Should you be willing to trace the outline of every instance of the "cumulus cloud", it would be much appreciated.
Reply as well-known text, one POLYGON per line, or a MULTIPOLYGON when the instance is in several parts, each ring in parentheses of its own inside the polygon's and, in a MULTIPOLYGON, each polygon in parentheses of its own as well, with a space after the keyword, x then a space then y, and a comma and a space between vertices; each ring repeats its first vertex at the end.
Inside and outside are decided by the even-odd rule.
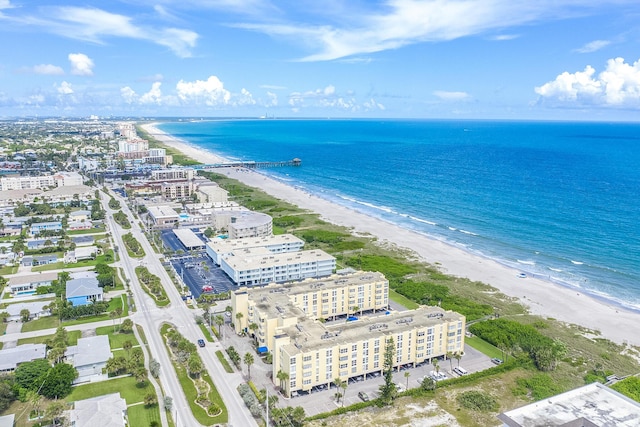
POLYGON ((64 71, 61 67, 50 64, 41 64, 33 67, 33 72, 37 74, 48 75, 63 75, 64 71))
POLYGON ((141 104, 161 104, 162 102, 161 82, 154 82, 151 87, 150 91, 142 95, 139 100, 141 104))
POLYGON ((80 53, 74 53, 67 55, 71 65, 71 74, 83 76, 93 76, 93 71, 94 63, 87 55, 80 53))
POLYGON ((274 93, 268 91, 266 95, 268 100, 265 104, 265 106, 274 107, 278 105, 278 96, 274 93))
POLYGON ((74 92, 71 84, 65 81, 63 81, 57 88, 58 93, 63 95, 67 95, 75 93, 74 92))
POLYGON ((120 94, 123 99, 127 104, 131 104, 137 101, 138 97, 136 93, 131 87, 127 86, 120 89, 120 94))
POLYGON ((584 70, 573 73, 565 72, 559 75, 553 80, 535 88, 535 92, 539 95, 541 100, 549 100, 572 104, 584 104, 610 106, 640 106, 640 59, 632 64, 625 62, 623 58, 608 59, 605 70, 596 76, 596 70, 588 64, 584 70))
POLYGON ((230 92, 225 89, 223 83, 215 76, 210 76, 206 81, 198 80, 192 82, 188 82, 181 80, 177 83, 176 88, 177 95, 180 100, 184 102, 192 102, 196 104, 203 103, 210 106, 223 105, 228 103, 231 97, 230 92))
POLYGON ((243 88, 242 87, 240 94, 233 97, 233 105, 238 106, 251 105, 255 105, 256 101, 254 100, 253 96, 247 89, 243 88))
POLYGON ((581 53, 589 53, 597 51, 611 44, 611 42, 607 40, 596 40, 585 44, 585 45, 577 49, 575 49, 576 52, 581 53))
POLYGON ((441 100, 448 101, 459 101, 469 99, 470 95, 466 92, 458 91, 436 91, 432 93, 441 100))

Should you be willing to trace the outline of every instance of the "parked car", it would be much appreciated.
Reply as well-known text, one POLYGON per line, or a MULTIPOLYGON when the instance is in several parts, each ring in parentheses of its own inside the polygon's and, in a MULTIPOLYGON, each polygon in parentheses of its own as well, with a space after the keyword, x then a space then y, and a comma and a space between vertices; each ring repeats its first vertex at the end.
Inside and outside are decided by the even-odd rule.
POLYGON ((198 341, 197 342, 200 347, 205 347, 205 341, 202 339, 198 339, 198 341))
POLYGON ((462 367, 456 367, 452 370, 456 373, 462 376, 463 375, 467 375, 468 373, 468 371, 462 367))
POLYGON ((361 391, 361 392, 358 393, 358 397, 362 400, 366 402, 369 401, 369 397, 367 393, 361 391))
POLYGON ((492 357, 491 362, 497 365, 499 365, 503 363, 503 361, 501 359, 497 358, 493 358, 492 357))

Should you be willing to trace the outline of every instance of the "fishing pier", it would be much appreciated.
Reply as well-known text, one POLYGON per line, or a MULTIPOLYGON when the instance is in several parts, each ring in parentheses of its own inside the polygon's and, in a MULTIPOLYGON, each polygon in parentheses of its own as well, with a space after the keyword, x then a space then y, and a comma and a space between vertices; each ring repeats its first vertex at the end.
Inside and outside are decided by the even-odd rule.
POLYGON ((285 161, 267 161, 263 162, 253 161, 244 161, 226 162, 214 164, 193 165, 189 167, 197 170, 201 170, 221 168, 242 168, 253 169, 277 167, 296 166, 301 166, 301 159, 295 157, 294 159, 285 161))

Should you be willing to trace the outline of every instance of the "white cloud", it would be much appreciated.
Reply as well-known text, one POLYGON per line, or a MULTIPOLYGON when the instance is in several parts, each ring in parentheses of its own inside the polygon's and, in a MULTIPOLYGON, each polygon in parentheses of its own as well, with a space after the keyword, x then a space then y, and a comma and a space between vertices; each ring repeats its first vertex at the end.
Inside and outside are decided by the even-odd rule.
POLYGON ((242 88, 240 94, 233 97, 233 105, 238 106, 251 105, 255 105, 256 103, 252 95, 247 89, 243 88, 242 88))
MULTIPOLYGON (((581 2, 573 0, 507 0, 386 0, 379 2, 365 2, 366 10, 360 2, 347 3, 340 2, 333 16, 328 9, 322 16, 327 18, 324 22, 312 21, 306 22, 252 23, 236 24, 237 27, 286 38, 312 48, 315 53, 303 58, 302 61, 324 61, 394 49, 417 43, 446 41, 531 24, 550 19, 557 20, 581 14, 596 13, 606 3, 601 1, 581 2)), ((504 39, 512 36, 497 36, 504 39)))
POLYGON ((278 98, 276 94, 271 92, 267 92, 267 96, 268 100, 265 104, 265 106, 267 106, 274 107, 278 105, 278 98))
POLYGON ((607 40, 596 40, 585 44, 585 45, 577 49, 575 49, 576 52, 581 53, 589 53, 597 51, 611 44, 611 42, 607 40))
POLYGON ((64 71, 61 67, 50 64, 41 64, 33 67, 33 72, 37 74, 48 75, 63 75, 64 71))
POLYGON ((49 7, 40 9, 41 16, 27 16, 13 19, 22 24, 40 27, 49 32, 70 38, 88 41, 95 43, 104 43, 106 38, 113 37, 130 38, 148 41, 168 48, 181 58, 191 56, 191 50, 195 45, 199 35, 191 30, 166 27, 158 27, 139 25, 135 23, 133 17, 109 12, 93 7, 84 7, 64 6, 62 7, 49 7))
POLYGON ((441 100, 450 101, 459 101, 469 99, 470 95, 468 93, 460 91, 436 91, 432 93, 441 100))
POLYGON ((492 40, 497 41, 506 41, 515 39, 521 36, 517 35, 518 34, 500 34, 502 35, 497 35, 489 38, 492 40))
POLYGON ((143 104, 161 104, 162 102, 161 82, 154 82, 151 87, 150 91, 144 94, 140 97, 139 102, 143 104))
POLYGON ((131 104, 137 101, 138 97, 136 93, 133 89, 128 86, 120 89, 121 96, 127 104, 131 104))
POLYGON ((57 88, 58 93, 61 94, 66 95, 73 94, 74 92, 71 84, 65 81, 63 81, 57 88))
POLYGON ((618 57, 607 61, 606 69, 595 77, 595 69, 589 65, 585 67, 585 70, 572 73, 565 72, 559 75, 554 80, 535 88, 535 92, 540 95, 541 99, 547 99, 564 103, 612 106, 640 106, 640 59, 632 64, 625 63, 623 58, 618 57))
POLYGON ((181 101, 198 104, 203 103, 210 106, 223 105, 228 103, 231 97, 230 92, 224 88, 223 83, 215 76, 210 76, 206 81, 198 80, 192 82, 188 82, 181 80, 176 85, 177 96, 181 101))
POLYGON ((93 71, 94 63, 87 55, 80 53, 72 54, 74 53, 68 55, 68 58, 71 64, 71 74, 75 75, 86 76, 93 76, 93 71))
POLYGON ((263 84, 265 85, 260 85, 260 88, 274 90, 283 90, 287 88, 283 86, 273 85, 263 84))

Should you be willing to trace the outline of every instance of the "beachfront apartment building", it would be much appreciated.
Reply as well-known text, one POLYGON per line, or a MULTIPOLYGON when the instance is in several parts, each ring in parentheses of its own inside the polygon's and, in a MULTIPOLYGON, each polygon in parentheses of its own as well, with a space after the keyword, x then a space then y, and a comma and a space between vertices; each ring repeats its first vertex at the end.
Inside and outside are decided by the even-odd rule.
POLYGON ((281 384, 288 395, 296 391, 308 391, 317 386, 330 386, 336 377, 344 381, 374 373, 382 373, 384 365, 384 355, 387 342, 393 340, 394 355, 393 362, 394 369, 406 365, 414 366, 420 363, 431 363, 432 359, 442 357, 449 353, 463 353, 464 347, 465 319, 463 315, 437 307, 423 306, 418 309, 362 318, 356 321, 325 324, 309 317, 299 318, 297 323, 283 327, 274 335, 272 375, 275 383, 281 370, 289 378, 281 384))
POLYGON ((231 293, 232 318, 236 319, 237 313, 243 313, 239 320, 235 321, 234 326, 237 333, 245 332, 253 335, 262 351, 270 351, 273 347, 273 341, 276 331, 280 328, 296 324, 299 317, 309 317, 317 319, 335 320, 335 317, 387 310, 389 302, 388 291, 388 281, 382 273, 358 271, 321 278, 316 278, 284 284, 271 284, 265 287, 255 288, 241 288, 231 293), (255 324, 259 327, 254 331, 249 330, 248 325, 255 324))
POLYGON ((228 202, 228 192, 222 188, 217 184, 207 180, 197 180, 196 183, 197 188, 196 191, 199 200, 204 203, 213 203, 228 202))
POLYGON ((254 248, 235 251, 222 257, 220 267, 237 286, 254 286, 263 285, 274 282, 283 282, 308 278, 328 276, 332 274, 336 267, 336 259, 332 256, 321 250, 302 251, 293 253, 285 253, 275 254, 264 248, 254 248))
POLYGON ((53 175, 44 175, 42 176, 29 176, 7 177, 0 178, 0 188, 2 191, 17 190, 40 189, 52 188, 56 186, 53 175))
POLYGON ((256 238, 234 239, 224 239, 216 238, 208 242, 206 246, 206 252, 216 265, 221 265, 222 256, 232 253, 237 250, 264 247, 272 253, 279 253, 298 252, 304 247, 304 241, 291 234, 282 234, 280 235, 272 235, 256 238))
POLYGON ((128 153, 133 153, 148 152, 149 148, 148 145, 148 141, 141 139, 135 138, 137 139, 123 140, 118 141, 118 155, 124 155, 128 153))
POLYGON ((151 171, 151 180, 157 181, 160 180, 193 180, 196 174, 195 169, 191 168, 168 168, 164 169, 155 170, 151 171))
POLYGON ((273 234, 272 217, 266 214, 246 210, 248 211, 242 211, 231 216, 228 226, 228 237, 231 239, 253 238, 258 237, 269 236, 273 234))

